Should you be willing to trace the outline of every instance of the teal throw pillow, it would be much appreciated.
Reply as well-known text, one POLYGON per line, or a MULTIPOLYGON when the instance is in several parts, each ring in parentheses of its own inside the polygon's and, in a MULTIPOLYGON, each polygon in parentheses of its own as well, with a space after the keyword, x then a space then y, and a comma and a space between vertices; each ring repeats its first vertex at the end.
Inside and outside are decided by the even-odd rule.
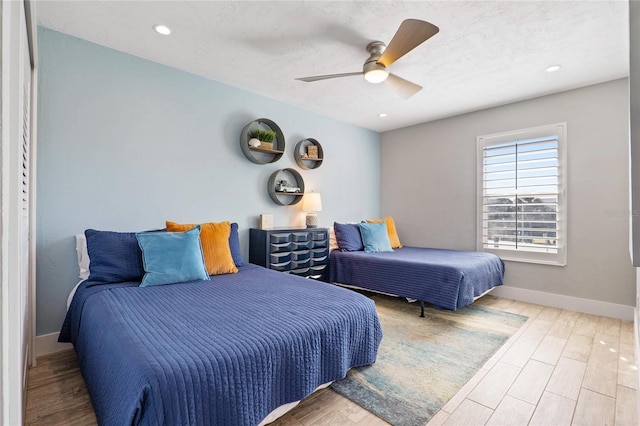
POLYGON ((188 231, 184 232, 172 232, 154 233, 144 232, 135 234, 142 252, 142 257, 145 274, 140 285, 141 287, 184 282, 198 280, 210 280, 205 266, 203 253, 200 241, 200 227, 199 225, 188 231))
POLYGON ((392 252, 393 250, 391 246, 385 221, 378 223, 360 223, 359 225, 364 247, 364 251, 369 253, 378 252, 392 252))

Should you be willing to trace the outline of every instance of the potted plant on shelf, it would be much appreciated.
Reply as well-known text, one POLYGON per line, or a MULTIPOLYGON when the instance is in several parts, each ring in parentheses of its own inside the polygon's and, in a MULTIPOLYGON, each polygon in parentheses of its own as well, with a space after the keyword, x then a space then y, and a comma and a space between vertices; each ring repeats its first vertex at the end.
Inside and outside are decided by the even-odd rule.
POLYGON ((275 138, 276 134, 274 131, 268 130, 256 129, 249 132, 249 138, 248 144, 252 147, 258 147, 273 150, 273 141, 275 138))

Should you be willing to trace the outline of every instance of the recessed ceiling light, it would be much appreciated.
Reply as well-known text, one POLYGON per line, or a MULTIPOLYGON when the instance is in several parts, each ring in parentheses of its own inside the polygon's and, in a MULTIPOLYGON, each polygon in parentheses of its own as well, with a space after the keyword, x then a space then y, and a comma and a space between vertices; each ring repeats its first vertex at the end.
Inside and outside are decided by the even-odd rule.
POLYGON ((557 71, 562 67, 559 65, 554 65, 552 66, 548 66, 550 67, 546 68, 546 72, 550 72, 549 73, 557 71))
POLYGON ((171 29, 164 25, 158 24, 159 25, 154 25, 153 28, 156 32, 162 35, 170 35, 171 33, 171 29))
POLYGON ((382 118, 388 117, 387 116, 387 114, 385 113, 379 113, 378 116, 382 118))

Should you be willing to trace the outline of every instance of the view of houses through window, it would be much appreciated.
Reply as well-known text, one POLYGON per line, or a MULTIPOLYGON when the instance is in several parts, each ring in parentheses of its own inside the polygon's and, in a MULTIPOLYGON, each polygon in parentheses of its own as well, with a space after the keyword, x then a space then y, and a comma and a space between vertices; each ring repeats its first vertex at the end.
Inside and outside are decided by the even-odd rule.
POLYGON ((479 138, 479 153, 481 165, 481 192, 479 214, 481 246, 484 251, 500 251, 542 253, 557 255, 563 250, 563 213, 562 198, 563 194, 561 145, 563 136, 555 126, 547 126, 549 131, 541 132, 541 128, 499 135, 479 138))

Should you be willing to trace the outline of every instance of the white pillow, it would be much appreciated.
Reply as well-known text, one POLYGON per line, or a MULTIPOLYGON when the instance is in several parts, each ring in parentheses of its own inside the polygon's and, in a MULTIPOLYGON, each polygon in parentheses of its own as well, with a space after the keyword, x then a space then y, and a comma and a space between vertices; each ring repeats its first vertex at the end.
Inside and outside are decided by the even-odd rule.
POLYGON ((77 257, 79 269, 79 278, 83 280, 89 279, 90 272, 89 267, 90 261, 87 248, 86 238, 84 233, 80 234, 76 234, 76 247, 77 257))
POLYGON ((86 280, 83 279, 77 283, 71 291, 68 297, 67 302, 67 310, 68 310, 75 294, 79 285, 86 280))
POLYGON ((88 279, 90 272, 89 267, 90 261, 88 253, 85 234, 81 233, 75 235, 76 241, 76 246, 77 258, 79 269, 79 277, 81 280, 74 287, 71 291, 68 297, 67 302, 67 310, 68 310, 75 293, 78 287, 84 280, 88 279))

